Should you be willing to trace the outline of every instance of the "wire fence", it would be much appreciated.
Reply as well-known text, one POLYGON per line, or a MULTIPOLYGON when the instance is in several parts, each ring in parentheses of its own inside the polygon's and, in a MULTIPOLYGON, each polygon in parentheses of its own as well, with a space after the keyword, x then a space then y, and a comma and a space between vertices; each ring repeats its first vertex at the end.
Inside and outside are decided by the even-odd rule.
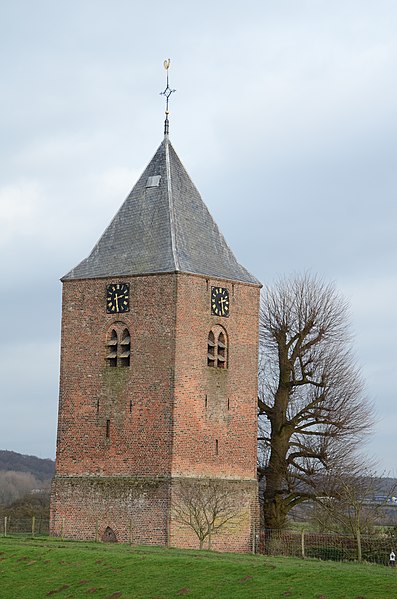
POLYGON ((7 536, 23 536, 27 537, 44 536, 49 536, 49 520, 48 518, 32 516, 28 518, 19 518, 11 516, 5 516, 0 519, 0 536, 6 537, 7 536))
MULTIPOLYGON (((296 557, 304 559, 309 558, 337 561, 356 561, 360 554, 363 561, 385 565, 389 565, 389 558, 392 551, 396 552, 397 546, 397 537, 383 533, 370 535, 362 535, 360 539, 360 552, 358 546, 358 540, 352 535, 346 535, 330 533, 321 533, 293 530, 278 530, 262 529, 257 546, 257 551, 262 554, 272 556, 296 557)), ((27 518, 19 518, 12 516, 6 516, 0 519, 0 537, 11 537, 18 536, 30 538, 49 535, 49 519, 41 516, 34 516, 27 518)))
POLYGON ((258 549, 261 554, 276 556, 295 557, 337 561, 356 561, 360 554, 363 561, 385 565, 389 565, 390 553, 397 548, 397 538, 386 534, 363 535, 358 539, 351 535, 346 535, 330 533, 319 533, 306 531, 268 530, 261 530, 258 549))

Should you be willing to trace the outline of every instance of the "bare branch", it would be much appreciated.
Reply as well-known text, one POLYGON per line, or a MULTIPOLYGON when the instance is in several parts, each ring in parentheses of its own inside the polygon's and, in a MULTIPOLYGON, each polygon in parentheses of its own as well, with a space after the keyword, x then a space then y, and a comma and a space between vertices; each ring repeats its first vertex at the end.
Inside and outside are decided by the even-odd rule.
POLYGON ((369 432, 373 420, 372 411, 363 391, 364 387, 362 377, 354 361, 351 348, 347 304, 332 285, 306 274, 290 279, 279 280, 274 287, 265 289, 260 313, 260 355, 258 412, 260 425, 258 475, 265 478, 264 511, 266 526, 273 529, 282 526, 292 505, 313 495, 314 485, 321 494, 324 477, 337 468, 342 468, 360 449, 365 435, 369 432))
POLYGON ((222 481, 206 479, 197 481, 183 480, 178 483, 173 502, 173 517, 175 521, 193 530, 199 541, 200 550, 208 539, 208 547, 211 548, 211 537, 225 527, 228 523, 237 522, 241 511, 241 506, 229 485, 222 484, 222 481))

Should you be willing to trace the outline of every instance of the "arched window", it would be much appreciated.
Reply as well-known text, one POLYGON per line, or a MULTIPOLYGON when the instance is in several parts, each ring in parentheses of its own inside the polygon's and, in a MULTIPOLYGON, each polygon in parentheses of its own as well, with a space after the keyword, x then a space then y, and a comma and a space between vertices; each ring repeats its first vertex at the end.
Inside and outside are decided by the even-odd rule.
POLYGON ((102 536, 102 541, 105 542, 117 542, 117 538, 115 533, 113 529, 108 526, 105 530, 102 536))
POLYGON ((121 342, 120 365, 123 366, 130 366, 130 352, 131 340, 129 332, 127 328, 125 328, 122 334, 121 342))
POLYGON ((121 323, 115 323, 108 332, 106 344, 106 362, 109 367, 130 367, 131 340, 129 330, 121 323))
POLYGON ((108 366, 113 367, 117 367, 117 356, 118 344, 117 333, 113 328, 107 342, 107 358, 106 356, 108 366))
POLYGON ((212 367, 216 367, 215 348, 215 337, 213 331, 210 331, 208 338, 208 351, 207 362, 208 366, 212 367))
POLYGON ((217 366, 220 368, 225 368, 226 360, 226 341, 225 336, 221 331, 218 337, 217 350, 217 366))
POLYGON ((227 369, 228 348, 226 331, 219 325, 215 325, 209 333, 208 338, 207 360, 207 364, 209 367, 227 369))

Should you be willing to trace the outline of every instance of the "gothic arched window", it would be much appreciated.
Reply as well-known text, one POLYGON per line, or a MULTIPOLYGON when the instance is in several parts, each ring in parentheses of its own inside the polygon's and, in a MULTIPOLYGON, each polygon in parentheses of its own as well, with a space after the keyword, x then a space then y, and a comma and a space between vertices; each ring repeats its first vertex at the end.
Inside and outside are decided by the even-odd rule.
POLYGON ((126 367, 130 366, 131 340, 129 330, 121 323, 114 323, 110 329, 107 336, 106 347, 106 362, 109 367, 126 367))
POLYGON ((210 331, 208 338, 208 349, 207 362, 208 366, 212 367, 216 367, 215 346, 215 337, 213 331, 210 331))
POLYGON ((127 328, 125 328, 122 333, 120 345, 121 346, 120 353, 120 366, 130 366, 130 356, 131 340, 129 332, 127 328))
POLYGON ((227 335, 225 330, 219 325, 215 325, 209 333, 208 337, 207 360, 207 365, 210 367, 226 369, 227 367, 228 350, 227 335))
POLYGON ((112 329, 109 337, 108 335, 107 346, 107 355, 106 357, 108 366, 113 367, 117 367, 117 361, 118 341, 117 334, 116 330, 112 329))

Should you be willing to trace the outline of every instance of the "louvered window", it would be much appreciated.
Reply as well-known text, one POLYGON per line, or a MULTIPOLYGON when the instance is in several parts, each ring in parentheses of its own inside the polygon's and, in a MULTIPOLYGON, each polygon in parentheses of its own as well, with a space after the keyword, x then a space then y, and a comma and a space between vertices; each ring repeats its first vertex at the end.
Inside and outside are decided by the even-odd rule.
POLYGON ((129 367, 130 365, 131 340, 129 330, 123 326, 120 326, 120 323, 116 323, 115 327, 112 327, 107 337, 106 348, 106 362, 109 367, 129 367))
POLYGON ((220 326, 216 325, 210 332, 208 336, 207 359, 207 364, 209 367, 227 369, 227 357, 228 352, 226 331, 220 326))
POLYGON ((107 342, 107 355, 106 357, 108 366, 113 367, 117 367, 117 358, 118 342, 116 330, 112 329, 110 337, 107 342))
POLYGON ((226 342, 225 335, 221 332, 218 337, 217 350, 217 364, 218 368, 225 368, 226 364, 226 342))
POLYGON ((215 338, 214 334, 211 330, 208 337, 208 349, 207 362, 208 366, 212 367, 216 367, 215 348, 215 338))
POLYGON ((124 329, 120 345, 121 346, 120 351, 120 366, 128 367, 130 364, 130 350, 131 342, 130 335, 128 329, 124 329))

